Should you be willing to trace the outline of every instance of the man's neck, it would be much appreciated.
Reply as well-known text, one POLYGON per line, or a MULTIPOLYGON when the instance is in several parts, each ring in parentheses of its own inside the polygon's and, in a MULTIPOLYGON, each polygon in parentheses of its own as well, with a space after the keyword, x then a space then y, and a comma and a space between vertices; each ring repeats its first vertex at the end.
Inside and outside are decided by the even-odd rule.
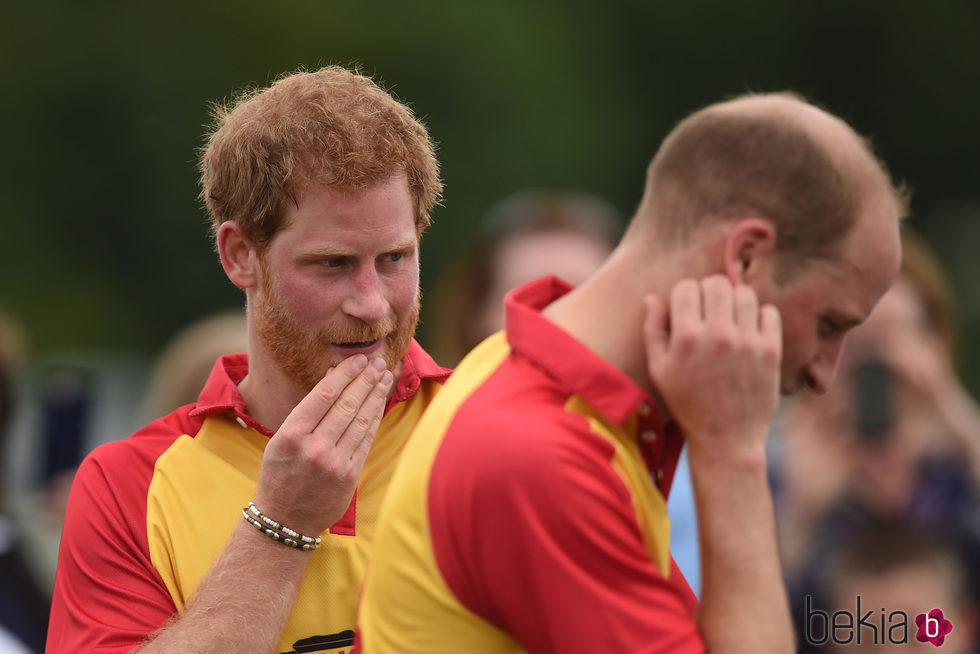
POLYGON ((252 348, 249 353, 249 369, 247 375, 238 383, 238 388, 246 404, 249 414, 270 431, 276 432, 289 414, 306 394, 283 373, 280 369, 270 362, 264 361, 264 357, 252 348))
POLYGON ((600 280, 595 280, 544 308, 543 315, 607 362, 621 370, 643 389, 648 391, 652 388, 645 372, 645 360, 642 338, 642 305, 635 306, 617 293, 617 289, 609 288, 600 280))
MULTIPOLYGON (((669 301, 657 284, 659 280, 644 278, 644 274, 633 266, 629 257, 616 252, 600 270, 582 285, 544 309, 543 315, 583 344, 608 363, 621 370, 642 389, 652 395, 658 404, 662 404, 649 376, 643 330, 646 317, 645 293, 654 292, 669 301)), ((661 416, 665 415, 665 407, 660 406, 661 416)))

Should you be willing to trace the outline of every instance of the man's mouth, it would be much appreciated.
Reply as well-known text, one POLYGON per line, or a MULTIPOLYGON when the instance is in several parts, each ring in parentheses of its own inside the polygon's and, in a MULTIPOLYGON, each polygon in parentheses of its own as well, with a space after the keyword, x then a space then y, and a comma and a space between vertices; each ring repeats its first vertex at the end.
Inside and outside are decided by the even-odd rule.
POLYGON ((336 343, 335 346, 343 348, 360 348, 369 347, 377 343, 379 339, 366 341, 356 342, 336 343))

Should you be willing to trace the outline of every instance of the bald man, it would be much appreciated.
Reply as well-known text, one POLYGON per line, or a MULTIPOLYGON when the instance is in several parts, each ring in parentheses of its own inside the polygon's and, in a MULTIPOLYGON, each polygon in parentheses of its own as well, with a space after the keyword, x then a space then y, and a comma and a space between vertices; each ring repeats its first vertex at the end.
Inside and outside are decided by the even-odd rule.
POLYGON ((764 439, 780 393, 828 388, 846 331, 864 320, 897 273, 900 257, 898 224, 905 202, 864 141, 841 120, 791 95, 756 95, 706 107, 684 120, 667 137, 648 169, 643 199, 621 243, 599 271, 575 291, 554 277, 532 282, 507 296, 505 329, 480 345, 465 359, 416 428, 382 508, 358 621, 363 653, 634 652, 788 652, 795 644, 779 564, 764 439), (700 525, 704 593, 700 606, 670 556, 666 500, 677 458, 687 442, 700 525))

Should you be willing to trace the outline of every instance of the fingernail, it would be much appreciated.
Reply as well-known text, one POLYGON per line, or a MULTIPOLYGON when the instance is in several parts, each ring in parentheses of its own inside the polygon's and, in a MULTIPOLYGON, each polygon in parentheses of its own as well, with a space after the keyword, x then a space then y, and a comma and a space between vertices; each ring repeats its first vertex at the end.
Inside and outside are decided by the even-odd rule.
POLYGON ((353 359, 353 364, 355 368, 358 372, 362 370, 367 367, 368 360, 366 356, 362 354, 357 354, 353 359))
POLYGON ((383 386, 388 386, 392 383, 393 379, 393 374, 389 371, 385 371, 385 373, 383 374, 379 383, 383 386))
POLYGON ((381 358, 375 358, 372 362, 372 367, 376 370, 380 372, 386 369, 386 365, 385 361, 381 358))

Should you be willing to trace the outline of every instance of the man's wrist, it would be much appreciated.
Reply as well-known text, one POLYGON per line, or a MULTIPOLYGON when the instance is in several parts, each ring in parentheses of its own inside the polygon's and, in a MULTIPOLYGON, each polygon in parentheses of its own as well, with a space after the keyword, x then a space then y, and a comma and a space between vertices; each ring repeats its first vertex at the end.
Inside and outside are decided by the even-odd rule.
POLYGON ((767 471, 767 455, 763 438, 741 439, 735 434, 729 434, 721 438, 700 440, 688 438, 688 453, 692 474, 697 470, 704 470, 712 474, 720 472, 747 475, 765 475, 767 471), (734 437, 741 442, 730 442, 734 437))

